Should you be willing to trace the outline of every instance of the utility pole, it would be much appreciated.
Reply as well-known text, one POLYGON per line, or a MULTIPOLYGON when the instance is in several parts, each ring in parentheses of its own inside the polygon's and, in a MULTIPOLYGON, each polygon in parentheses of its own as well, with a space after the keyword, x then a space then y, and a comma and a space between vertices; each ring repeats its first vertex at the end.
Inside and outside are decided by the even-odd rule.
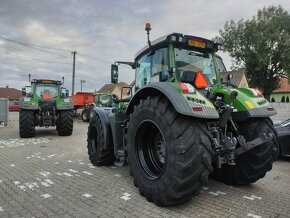
POLYGON ((73 68, 72 83, 72 95, 74 95, 74 91, 75 81, 75 57, 77 52, 75 51, 72 52, 73 58, 73 68))
POLYGON ((82 84, 85 83, 85 80, 80 80, 81 86, 81 93, 82 91, 82 84))

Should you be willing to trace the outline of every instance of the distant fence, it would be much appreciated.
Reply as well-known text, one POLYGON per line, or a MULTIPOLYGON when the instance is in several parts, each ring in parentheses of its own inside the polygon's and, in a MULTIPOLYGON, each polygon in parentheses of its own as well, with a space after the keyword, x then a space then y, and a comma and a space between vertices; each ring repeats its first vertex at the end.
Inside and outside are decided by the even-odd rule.
POLYGON ((271 103, 273 106, 277 111, 278 112, 277 115, 270 117, 274 120, 272 121, 282 121, 288 119, 290 119, 290 103, 272 103, 274 102, 271 103))

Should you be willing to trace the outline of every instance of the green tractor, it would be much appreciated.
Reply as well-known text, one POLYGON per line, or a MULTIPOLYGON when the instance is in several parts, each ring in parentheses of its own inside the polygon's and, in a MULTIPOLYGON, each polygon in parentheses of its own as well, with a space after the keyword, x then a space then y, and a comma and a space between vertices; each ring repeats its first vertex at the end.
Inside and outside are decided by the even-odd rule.
POLYGON ((114 94, 99 93, 95 93, 94 96, 94 103, 93 101, 90 105, 86 105, 81 114, 81 119, 82 117, 83 122, 89 122, 90 118, 90 114, 94 107, 117 107, 117 105, 119 102, 118 96, 117 96, 114 94))
POLYGON ((27 138, 35 136, 35 126, 46 127, 56 126, 57 131, 60 136, 68 136, 72 134, 73 128, 73 103, 68 97, 67 99, 68 93, 67 89, 64 94, 61 81, 38 79, 33 79, 31 82, 31 93, 27 93, 25 88, 21 89, 24 96, 19 101, 20 108, 19 117, 19 130, 21 138, 27 138))
POLYGON ((94 108, 88 128, 87 148, 91 163, 97 166, 108 165, 114 163, 119 166, 129 163, 130 174, 134 177, 134 184, 139 190, 140 194, 156 204, 162 206, 179 204, 187 201, 200 192, 203 185, 207 183, 209 176, 224 183, 232 185, 244 185, 256 182, 271 170, 273 161, 277 158, 278 152, 277 134, 269 117, 276 114, 276 111, 257 89, 238 88, 231 84, 229 75, 228 81, 222 82, 220 74, 225 68, 221 58, 216 53, 222 45, 200 37, 173 33, 162 37, 152 42, 149 39, 150 25, 145 25, 148 36, 148 44, 136 54, 134 62, 117 62, 111 66, 112 83, 116 83, 118 79, 118 64, 126 64, 135 69, 135 84, 131 101, 125 102, 121 101, 118 108, 94 108))

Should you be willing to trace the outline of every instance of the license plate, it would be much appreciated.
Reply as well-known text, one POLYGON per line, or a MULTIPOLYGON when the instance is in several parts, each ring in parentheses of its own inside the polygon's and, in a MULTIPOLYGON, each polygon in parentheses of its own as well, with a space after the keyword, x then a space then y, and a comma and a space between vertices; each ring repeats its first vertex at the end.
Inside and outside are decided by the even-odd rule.
POLYGON ((205 42, 203 42, 195 40, 189 40, 188 43, 189 46, 192 46, 200 48, 205 48, 205 42))

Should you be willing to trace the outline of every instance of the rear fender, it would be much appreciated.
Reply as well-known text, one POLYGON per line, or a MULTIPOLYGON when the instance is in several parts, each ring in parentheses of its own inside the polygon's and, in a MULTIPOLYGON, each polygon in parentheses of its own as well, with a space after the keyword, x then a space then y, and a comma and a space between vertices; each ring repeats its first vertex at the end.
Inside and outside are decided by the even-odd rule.
POLYGON ((70 110, 74 109, 74 105, 73 101, 69 98, 59 98, 61 99, 57 99, 56 102, 56 106, 57 110, 70 110))
POLYGON ((23 97, 19 99, 19 107, 20 109, 33 110, 38 110, 39 106, 38 100, 34 98, 30 97, 23 97))
POLYGON ((126 111, 126 115, 132 113, 134 109, 134 105, 137 105, 141 99, 145 99, 149 96, 154 96, 161 95, 166 97, 171 103, 177 112, 181 114, 193 117, 208 119, 218 119, 219 115, 214 107, 208 99, 206 99, 197 89, 194 94, 185 94, 180 91, 175 83, 161 82, 162 83, 152 83, 143 87, 142 89, 138 90, 131 100, 126 111), (202 108, 202 111, 194 111, 193 108, 202 108), (203 102, 201 103, 196 103, 196 101, 203 102))

